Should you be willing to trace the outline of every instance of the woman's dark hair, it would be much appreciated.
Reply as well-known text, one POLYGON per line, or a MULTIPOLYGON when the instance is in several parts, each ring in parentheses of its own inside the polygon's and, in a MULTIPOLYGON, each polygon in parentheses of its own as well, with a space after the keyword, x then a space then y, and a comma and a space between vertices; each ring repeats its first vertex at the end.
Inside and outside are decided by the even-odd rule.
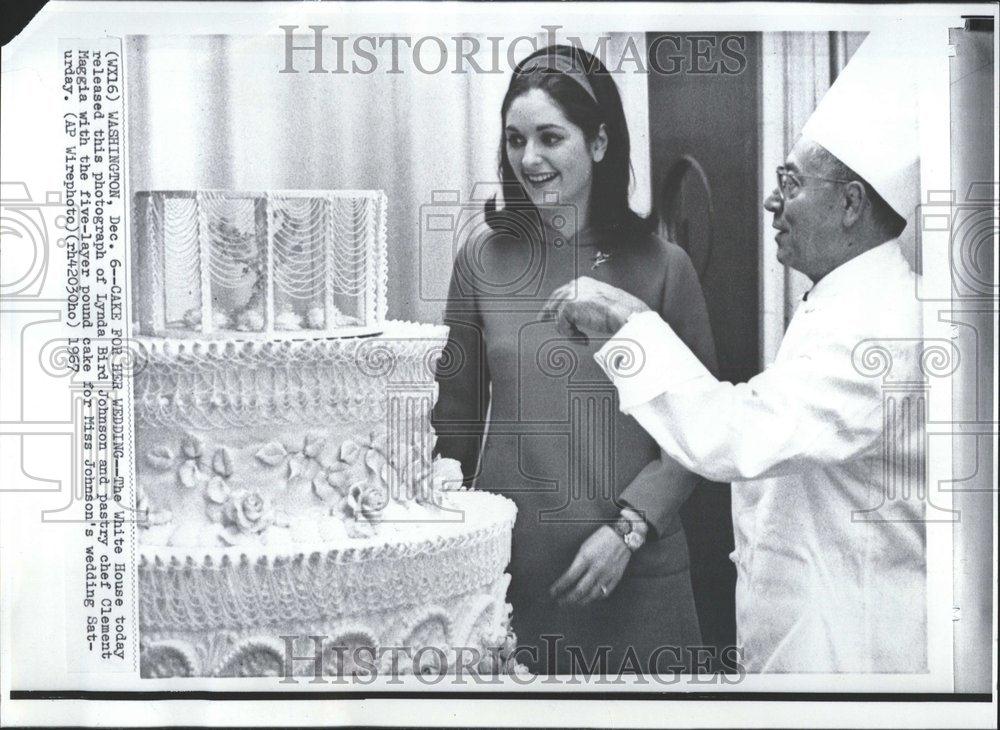
MULTIPOLYGON (((630 160, 630 138, 619 91, 612 77, 600 60, 583 49, 572 46, 554 45, 536 51, 520 62, 515 69, 501 107, 501 124, 505 124, 508 111, 516 99, 533 89, 540 89, 546 92, 568 120, 581 129, 589 143, 597 136, 601 123, 605 126, 608 142, 603 160, 594 164, 591 192, 590 225, 596 232, 609 231, 624 233, 621 229, 647 229, 648 223, 629 208, 628 195, 631 171, 630 160), (566 66, 565 58, 572 64, 573 74, 550 70, 552 66, 566 66), (546 64, 545 60, 557 56, 563 57, 558 64, 546 64), (584 76, 592 91, 593 97, 585 87, 580 76, 584 76)), ((530 198, 517 179, 507 154, 505 136, 502 130, 499 148, 499 174, 506 208, 522 211, 533 208, 530 198)), ((496 201, 494 196, 485 204, 486 218, 492 228, 504 212, 496 210, 496 201)), ((621 240, 622 236, 614 235, 608 241, 621 240)))

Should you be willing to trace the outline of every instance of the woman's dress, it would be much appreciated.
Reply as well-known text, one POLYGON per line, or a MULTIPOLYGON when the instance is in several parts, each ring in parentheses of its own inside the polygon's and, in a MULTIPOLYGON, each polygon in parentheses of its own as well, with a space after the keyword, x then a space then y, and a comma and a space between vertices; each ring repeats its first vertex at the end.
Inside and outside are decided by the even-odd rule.
POLYGON ((519 646, 518 660, 537 672, 566 673, 607 657, 607 671, 679 671, 690 667, 686 648, 701 643, 690 579, 688 550, 683 527, 667 490, 691 486, 697 478, 665 456, 658 470, 643 469, 662 456, 658 446, 632 418, 619 411, 616 392, 592 357, 606 339, 593 338, 586 344, 559 335, 552 321, 539 321, 539 311, 554 289, 583 274, 629 291, 655 309, 710 370, 715 368, 715 353, 704 298, 694 269, 682 248, 639 231, 615 245, 577 245, 561 241, 542 243, 497 233, 466 244, 456 259, 444 321, 450 328, 449 342, 438 368, 439 396, 433 419, 438 434, 437 453, 460 460, 467 483, 508 497, 517 504, 508 595, 519 646), (603 524, 612 524, 626 505, 641 512, 651 527, 648 542, 631 557, 621 581, 608 597, 585 606, 558 606, 549 596, 549 587, 568 569, 583 541, 603 524))

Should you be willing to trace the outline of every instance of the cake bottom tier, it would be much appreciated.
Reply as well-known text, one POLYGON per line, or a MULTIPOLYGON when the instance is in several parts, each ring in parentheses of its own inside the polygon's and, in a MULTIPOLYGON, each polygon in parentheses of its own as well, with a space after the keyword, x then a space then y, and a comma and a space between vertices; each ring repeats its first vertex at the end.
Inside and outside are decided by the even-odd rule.
POLYGON ((347 677, 361 675, 395 676, 412 674, 473 673, 492 675, 511 671, 515 641, 510 629, 510 605, 504 601, 510 576, 504 575, 489 586, 435 603, 312 622, 293 621, 236 629, 182 630, 159 630, 143 625, 140 646, 140 675, 145 678, 186 677, 347 677))
POLYGON ((448 524, 411 524, 402 533, 382 524, 385 536, 287 553, 275 548, 238 549, 144 548, 139 567, 140 671, 142 677, 325 676, 473 672, 493 674, 513 669, 509 605, 506 601, 512 525, 516 511, 512 502, 496 495, 472 492, 448 494, 450 505, 465 508, 461 522, 448 524))

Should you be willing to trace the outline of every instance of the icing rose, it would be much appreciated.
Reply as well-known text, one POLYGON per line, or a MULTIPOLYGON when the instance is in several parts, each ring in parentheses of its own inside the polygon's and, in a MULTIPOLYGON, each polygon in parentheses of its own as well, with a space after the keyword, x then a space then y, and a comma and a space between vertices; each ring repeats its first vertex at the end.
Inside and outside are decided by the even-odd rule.
POLYGON ((300 330, 302 327, 302 317, 291 310, 285 310, 275 316, 275 328, 282 330, 300 330))
MULTIPOLYGON (((325 308, 321 306, 315 306, 308 311, 306 317, 307 326, 312 329, 322 329, 327 325, 325 308)), ((334 306, 331 312, 331 320, 330 324, 335 327, 340 326, 358 325, 359 321, 357 318, 343 313, 338 308, 334 306)))
POLYGON ((202 313, 200 307, 192 307, 185 312, 182 318, 182 322, 188 327, 193 328, 199 327, 201 323, 202 313))
POLYGON ((219 330, 224 329, 228 329, 230 326, 229 316, 226 312, 219 310, 214 310, 212 318, 214 329, 219 330))
POLYGON ((257 534, 264 531, 268 526, 274 522, 274 513, 267 497, 244 489, 238 489, 232 491, 226 504, 224 516, 227 522, 241 533, 246 534, 257 534))
MULTIPOLYGON (((202 313, 200 305, 191 308, 185 312, 182 319, 183 323, 188 327, 193 329, 200 328, 202 321, 202 313)), ((215 329, 228 329, 230 325, 228 314, 223 311, 219 310, 214 310, 212 316, 213 325, 215 329)))
POLYGON ((325 325, 325 312, 323 308, 324 307, 316 306, 309 309, 306 319, 308 327, 312 329, 322 329, 325 325))
POLYGON ((460 490, 463 485, 463 475, 460 462, 456 459, 439 457, 434 460, 433 467, 433 486, 435 491, 453 491, 460 490))
POLYGON ((172 513, 168 510, 159 510, 152 508, 144 490, 140 489, 137 494, 136 513, 136 518, 141 529, 147 529, 152 526, 167 524, 172 521, 172 513))
POLYGON ((388 502, 388 495, 384 485, 370 481, 356 482, 351 485, 344 503, 344 508, 348 515, 357 519, 373 520, 377 518, 388 502))
POLYGON ((262 331, 264 327, 264 318, 262 313, 253 309, 248 309, 243 311, 237 316, 236 323, 236 329, 240 331, 262 331))
POLYGON ((340 460, 349 465, 354 465, 362 454, 362 449, 356 442, 350 439, 346 439, 341 445, 340 454, 340 460))

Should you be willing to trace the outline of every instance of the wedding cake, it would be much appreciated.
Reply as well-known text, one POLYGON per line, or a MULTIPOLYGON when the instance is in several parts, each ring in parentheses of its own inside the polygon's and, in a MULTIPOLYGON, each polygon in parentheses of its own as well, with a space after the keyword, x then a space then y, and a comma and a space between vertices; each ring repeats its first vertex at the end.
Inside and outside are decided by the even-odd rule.
POLYGON ((436 397, 435 369, 446 341, 447 327, 386 321, 385 195, 370 191, 195 192, 155 191, 136 194, 133 278, 137 357, 133 385, 139 533, 140 669, 142 676, 243 676, 476 671, 496 674, 512 668, 506 569, 516 508, 501 496, 464 490, 457 461, 431 458, 435 438, 428 419, 436 397))

